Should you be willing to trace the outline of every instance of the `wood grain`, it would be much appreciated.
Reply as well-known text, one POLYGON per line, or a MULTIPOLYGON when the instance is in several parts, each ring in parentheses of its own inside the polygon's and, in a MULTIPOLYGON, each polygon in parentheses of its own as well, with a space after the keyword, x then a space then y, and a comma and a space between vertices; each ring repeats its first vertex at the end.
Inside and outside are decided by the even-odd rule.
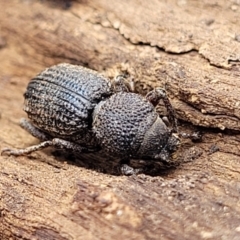
MULTIPOLYGON (((180 123, 180 131, 192 132, 199 130, 203 133, 203 141, 194 143, 189 140, 183 140, 181 148, 176 154, 175 168, 163 169, 160 163, 156 163, 144 174, 129 177, 119 176, 116 168, 118 159, 112 159, 97 155, 82 155, 77 158, 51 150, 39 151, 28 156, 14 157, 0 156, 0 239, 190 239, 240 239, 240 184, 240 133, 240 84, 239 63, 240 59, 239 24, 240 7, 237 1, 182 1, 177 0, 159 1, 128 0, 118 1, 103 0, 93 1, 52 1, 0 0, 0 136, 0 148, 9 147, 26 147, 38 142, 18 126, 18 122, 21 117, 26 117, 22 109, 23 95, 29 79, 46 67, 61 62, 67 62, 86 66, 104 73, 111 78, 122 73, 128 73, 135 83, 136 91, 143 94, 157 86, 165 87, 176 110, 180 123)), ((159 105, 159 112, 163 111, 159 105)))

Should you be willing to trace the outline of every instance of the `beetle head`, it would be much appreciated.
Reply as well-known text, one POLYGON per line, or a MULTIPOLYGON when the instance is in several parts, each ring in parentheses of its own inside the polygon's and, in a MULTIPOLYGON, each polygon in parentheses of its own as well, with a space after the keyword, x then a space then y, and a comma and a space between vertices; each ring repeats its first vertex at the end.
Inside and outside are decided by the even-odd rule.
POLYGON ((171 154, 175 152, 180 144, 180 140, 177 134, 176 133, 172 133, 170 129, 165 125, 161 118, 158 117, 157 119, 150 128, 146 132, 142 143, 137 155, 145 159, 154 159, 162 161, 167 161, 171 154))

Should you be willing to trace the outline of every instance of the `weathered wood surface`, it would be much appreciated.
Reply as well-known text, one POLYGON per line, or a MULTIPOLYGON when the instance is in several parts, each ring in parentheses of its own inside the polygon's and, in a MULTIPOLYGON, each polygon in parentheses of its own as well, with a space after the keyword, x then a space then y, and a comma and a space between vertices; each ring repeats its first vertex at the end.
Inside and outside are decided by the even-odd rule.
POLYGON ((0 239, 169 239, 240 239, 240 145, 240 109, 240 29, 239 25, 240 7, 238 1, 220 1, 209 3, 209 1, 146 1, 142 0, 122 1, 101 0, 97 1, 38 1, 18 0, 6 1, 0 0, 0 122, 0 148, 29 146, 37 141, 18 126, 18 120, 26 115, 22 112, 23 93, 30 78, 46 67, 61 62, 69 62, 87 66, 102 72, 111 77, 123 72, 129 73, 136 83, 136 89, 143 93, 156 86, 162 86, 166 88, 176 109, 179 119, 184 120, 179 128, 188 131, 203 130, 203 141, 199 143, 184 142, 176 157, 181 164, 174 169, 150 172, 155 176, 143 175, 128 177, 114 175, 116 166, 109 161, 105 164, 102 158, 96 155, 80 157, 77 162, 72 162, 68 156, 58 156, 50 150, 37 152, 25 157, 0 157, 0 239))

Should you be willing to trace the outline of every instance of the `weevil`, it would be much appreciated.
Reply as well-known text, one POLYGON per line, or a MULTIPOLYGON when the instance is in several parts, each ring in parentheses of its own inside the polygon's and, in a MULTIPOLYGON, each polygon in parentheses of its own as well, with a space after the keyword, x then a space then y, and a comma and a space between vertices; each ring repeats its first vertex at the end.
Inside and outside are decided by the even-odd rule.
POLYGON ((29 120, 23 118, 20 122, 21 127, 40 140, 40 143, 23 149, 3 149, 2 154, 13 155, 17 156, 30 153, 51 146, 57 148, 83 153, 102 151, 108 154, 121 159, 123 163, 127 163, 131 159, 149 159, 157 161, 166 161, 177 149, 180 143, 177 122, 173 108, 168 98, 165 90, 161 88, 156 88, 148 93, 145 97, 139 94, 127 91, 128 89, 121 79, 113 83, 107 78, 97 72, 81 66, 62 63, 48 68, 41 72, 29 82, 24 97, 24 109, 28 116, 29 120), (162 99, 169 114, 168 116, 172 126, 170 127, 165 123, 156 111, 155 107, 162 99))

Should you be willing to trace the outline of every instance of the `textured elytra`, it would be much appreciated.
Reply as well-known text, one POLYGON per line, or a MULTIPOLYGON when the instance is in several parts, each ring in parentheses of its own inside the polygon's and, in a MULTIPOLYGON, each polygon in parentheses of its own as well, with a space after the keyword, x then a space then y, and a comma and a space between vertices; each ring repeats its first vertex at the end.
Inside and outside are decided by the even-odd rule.
POLYGON ((24 95, 25 99, 24 109, 35 126, 53 136, 61 136, 70 137, 73 135, 80 135, 82 139, 91 126, 91 118, 89 118, 96 104, 108 96, 112 94, 111 89, 110 82, 100 74, 92 70, 79 66, 64 63, 46 69, 31 80, 24 95))
MULTIPOLYGON (((133 93, 124 92, 120 92, 113 95, 99 106, 94 113, 93 132, 95 133, 100 145, 104 148, 104 150, 112 154, 124 157, 134 156, 137 152, 140 147, 146 133, 151 127, 158 118, 158 115, 154 108, 152 104, 143 97, 137 94, 133 93)), ((166 130, 165 128, 163 133, 165 134, 166 130)))

